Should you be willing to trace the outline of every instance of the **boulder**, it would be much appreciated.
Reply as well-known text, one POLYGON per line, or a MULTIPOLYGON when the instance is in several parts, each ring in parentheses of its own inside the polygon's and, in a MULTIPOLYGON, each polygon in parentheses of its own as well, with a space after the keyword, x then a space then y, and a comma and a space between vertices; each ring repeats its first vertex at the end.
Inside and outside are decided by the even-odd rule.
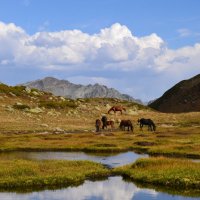
POLYGON ((26 86, 25 91, 26 93, 30 94, 31 92, 31 88, 27 87, 26 86))
POLYGON ((42 113, 43 111, 41 108, 37 107, 35 108, 29 109, 28 112, 33 113, 37 113, 35 114, 39 113, 42 113))

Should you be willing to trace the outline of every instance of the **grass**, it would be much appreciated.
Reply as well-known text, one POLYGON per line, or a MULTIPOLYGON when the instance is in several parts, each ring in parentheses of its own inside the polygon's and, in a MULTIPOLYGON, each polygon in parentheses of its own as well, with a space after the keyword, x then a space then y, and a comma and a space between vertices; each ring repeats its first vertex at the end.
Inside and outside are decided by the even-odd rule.
MULTIPOLYGON (((0 85, 0 151, 46 151, 50 150, 61 151, 109 152, 119 152, 131 150, 142 152, 152 155, 160 155, 174 157, 185 157, 200 158, 200 136, 199 132, 200 122, 200 112, 196 112, 175 114, 156 112, 144 106, 116 99, 97 98, 91 99, 79 99, 76 101, 65 101, 48 93, 41 93, 35 96, 33 92, 29 94, 24 91, 25 87, 11 87, 1 84, 0 85), (113 105, 123 105, 129 112, 121 114, 107 114, 108 119, 130 119, 134 125, 134 130, 133 134, 126 132, 119 131, 117 128, 119 124, 115 123, 116 130, 112 131, 108 130, 99 134, 95 134, 95 119, 101 118, 102 114, 107 113, 108 108, 113 105), (156 132, 148 132, 146 127, 141 131, 137 124, 137 118, 152 118, 158 127, 156 132), (22 107, 8 111, 9 106, 17 105, 18 102, 31 108, 42 107, 42 113, 34 114, 24 112, 22 107), (54 132, 57 127, 64 130, 64 134, 54 132), (11 93, 16 95, 15 97, 11 93)), ((167 174, 172 178, 163 177, 163 185, 167 184, 166 180, 170 181, 169 187, 175 185, 182 187, 191 187, 184 175, 189 176, 189 182, 193 183, 194 178, 190 174, 196 174, 196 165, 199 169, 199 164, 189 164, 185 161, 180 161, 180 159, 168 159, 166 158, 152 159, 146 160, 139 160, 134 164, 123 169, 120 173, 132 176, 137 171, 148 174, 146 183, 160 184, 159 176, 167 174), (142 168, 143 163, 145 167, 142 168), (159 174, 154 173, 159 172, 159 174)), ((4 176, 3 180, 12 185, 16 181, 11 177, 16 177, 21 181, 20 176, 16 176, 17 172, 23 172, 23 176, 27 180, 20 182, 20 186, 30 186, 39 183, 48 185, 53 183, 53 176, 58 177, 64 177, 64 174, 54 173, 48 170, 42 174, 39 170, 41 165, 45 168, 50 161, 46 162, 22 161, 7 161, 1 160, 0 165, 1 175, 8 173, 1 170, 6 170, 10 169, 9 173, 16 175, 11 175, 4 176), (10 166, 17 166, 16 170, 13 168, 10 166)), ((98 172, 98 168, 82 168, 86 171, 80 173, 86 175, 80 176, 80 182, 91 175, 86 174, 94 169, 98 172)), ((64 161, 52 161, 51 169, 57 168, 62 169, 59 163, 64 161)), ((73 163, 72 168, 76 169, 76 162, 73 163)), ((58 178, 65 184, 64 180, 68 175, 64 179, 58 178)), ((56 178, 55 184, 60 184, 56 178)))
POLYGON ((77 106, 75 102, 73 101, 63 101, 59 102, 55 101, 40 101, 39 105, 40 107, 44 107, 50 109, 61 109, 70 108, 68 107, 72 108, 76 108, 77 106))
POLYGON ((134 163, 130 165, 125 166, 114 169, 114 173, 122 175, 140 183, 151 184, 158 186, 162 186, 166 188, 181 189, 189 189, 200 190, 200 163, 195 163, 187 160, 167 158, 161 157, 156 158, 145 158, 139 159, 134 163))
POLYGON ((19 134, 13 134, 12 132, 9 134, 0 134, 0 151, 22 150, 37 151, 57 150, 58 151, 74 151, 97 152, 119 152, 131 150, 136 150, 140 152, 144 152, 151 155, 162 155, 174 157, 183 157, 200 158, 200 141, 199 128, 197 127, 188 128, 182 127, 184 128, 176 128, 176 132, 172 129, 162 129, 158 132, 148 132, 146 131, 140 132, 136 130, 133 134, 126 132, 112 132, 112 133, 108 131, 98 135, 93 133, 88 132, 84 133, 83 132, 63 134, 54 134, 48 133, 42 134, 38 133, 26 134, 21 133, 19 134))
POLYGON ((87 179, 92 179, 90 180, 101 178, 108 177, 110 171, 100 164, 88 161, 39 161, 17 160, 8 161, 4 160, 0 160, 0 189, 15 189, 32 188, 34 189, 39 188, 43 188, 46 186, 56 187, 78 185, 82 183, 87 179))

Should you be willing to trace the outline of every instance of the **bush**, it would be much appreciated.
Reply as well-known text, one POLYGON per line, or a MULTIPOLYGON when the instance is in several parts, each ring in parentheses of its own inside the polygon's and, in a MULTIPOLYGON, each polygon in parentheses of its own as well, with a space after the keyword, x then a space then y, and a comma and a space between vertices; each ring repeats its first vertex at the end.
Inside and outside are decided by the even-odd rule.
POLYGON ((25 109, 29 109, 31 108, 27 105, 22 105, 24 104, 20 105, 15 104, 14 106, 13 104, 13 108, 16 109, 21 110, 25 109))
POLYGON ((6 84, 0 84, 0 93, 2 93, 9 94, 10 92, 16 95, 17 96, 19 96, 23 94, 23 90, 25 89, 25 86, 13 86, 15 87, 4 85, 6 84))

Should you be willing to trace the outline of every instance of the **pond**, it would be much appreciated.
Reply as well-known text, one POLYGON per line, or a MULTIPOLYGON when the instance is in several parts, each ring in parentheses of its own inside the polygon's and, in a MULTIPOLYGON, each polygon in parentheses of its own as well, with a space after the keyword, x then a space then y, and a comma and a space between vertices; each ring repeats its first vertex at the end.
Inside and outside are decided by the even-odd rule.
POLYGON ((149 155, 143 154, 138 154, 130 151, 128 152, 116 154, 110 154, 106 153, 102 154, 89 154, 82 152, 12 152, 0 153, 0 159, 19 159, 38 160, 88 160, 100 163, 109 167, 116 167, 132 163, 139 158, 143 157, 147 157, 149 155))
POLYGON ((93 181, 85 181, 84 184, 77 187, 70 187, 62 189, 54 190, 47 190, 36 192, 25 193, 3 192, 0 193, 0 199, 5 200, 196 200, 200 198, 185 197, 177 195, 172 195, 162 192, 158 192, 153 189, 146 189, 137 187, 134 183, 124 181, 119 175, 115 177, 109 177, 107 180, 91 182, 93 181))
MULTIPOLYGON (((75 187, 70 187, 61 189, 51 190, 44 190, 37 192, 32 191, 28 193, 4 192, 0 192, 0 200, 65 200, 119 200, 133 200, 131 199, 138 200, 136 199, 145 200, 182 200, 195 200, 200 198, 187 197, 176 195, 171 195, 166 193, 158 192, 153 189, 142 189, 131 182, 125 182, 120 175, 115 177, 109 177, 108 179, 101 181, 85 181, 82 185, 75 187)), ((125 153, 113 154, 107 153, 90 154, 82 152, 12 152, 0 153, 0 159, 6 159, 10 160, 15 159, 40 160, 88 160, 98 162, 111 168, 120 166, 132 163, 139 158, 144 157, 149 157, 145 154, 138 154, 130 151, 125 153)))

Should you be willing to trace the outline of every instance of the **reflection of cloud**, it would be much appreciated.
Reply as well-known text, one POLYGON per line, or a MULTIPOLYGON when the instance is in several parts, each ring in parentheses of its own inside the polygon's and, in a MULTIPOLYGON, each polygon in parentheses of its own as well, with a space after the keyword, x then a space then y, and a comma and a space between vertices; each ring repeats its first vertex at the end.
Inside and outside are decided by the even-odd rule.
POLYGON ((37 200, 63 200, 61 199, 70 200, 76 200, 91 199, 114 200, 129 200, 134 199, 134 196, 140 192, 150 196, 154 196, 154 198, 157 194, 158 193, 153 190, 138 189, 133 183, 129 183, 122 181, 122 177, 112 177, 105 181, 95 181, 97 182, 86 181, 83 185, 76 187, 70 187, 65 189, 52 191, 35 192, 28 194, 26 194, 0 193, 0 199, 9 200, 23 200, 27 199, 32 200, 32 199, 37 200))

